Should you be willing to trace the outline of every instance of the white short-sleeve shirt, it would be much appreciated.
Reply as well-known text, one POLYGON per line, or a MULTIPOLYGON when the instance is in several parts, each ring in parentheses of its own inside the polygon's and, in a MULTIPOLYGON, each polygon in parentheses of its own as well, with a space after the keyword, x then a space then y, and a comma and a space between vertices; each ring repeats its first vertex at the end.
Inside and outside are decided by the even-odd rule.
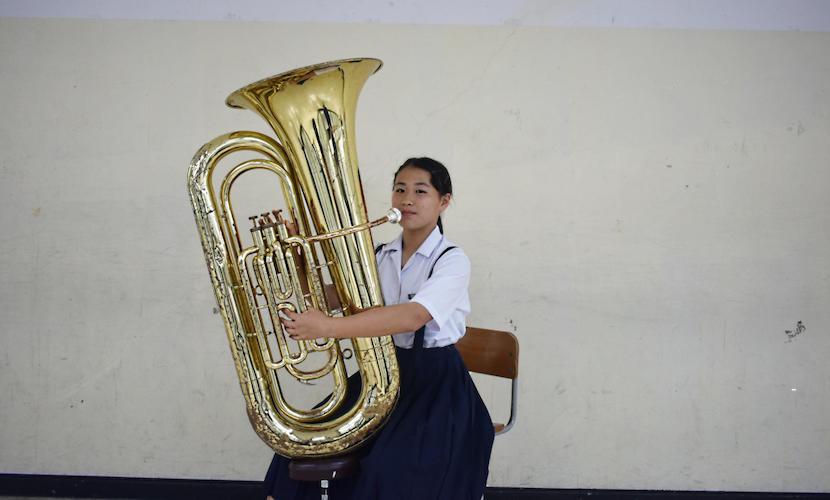
MULTIPOLYGON (((378 269, 384 301, 388 305, 417 302, 428 310, 433 319, 425 325, 424 348, 440 347, 453 344, 465 334, 466 318, 470 311, 468 288, 470 276, 470 262, 464 251, 457 247, 450 250, 438 259, 445 249, 454 245, 442 235, 437 226, 401 269, 402 247, 402 235, 383 246, 377 255, 378 269), (434 264, 432 278, 427 278, 434 264)), ((394 342, 398 347, 411 348, 414 340, 414 331, 393 335, 394 342)))

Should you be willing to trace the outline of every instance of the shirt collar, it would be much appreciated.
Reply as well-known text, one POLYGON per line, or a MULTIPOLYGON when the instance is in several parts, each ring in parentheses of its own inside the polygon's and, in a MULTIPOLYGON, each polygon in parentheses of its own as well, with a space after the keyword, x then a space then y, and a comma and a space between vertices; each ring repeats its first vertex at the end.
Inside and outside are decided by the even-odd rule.
POLYGON ((443 237, 438 227, 436 226, 427 238, 421 245, 416 252, 426 257, 429 257, 440 243, 443 237))
MULTIPOLYGON (((427 238, 421 245, 416 252, 426 257, 429 257, 439 245, 443 238, 443 235, 438 227, 436 226, 427 238)), ((398 252, 402 251, 402 232, 398 237, 387 245, 385 249, 391 252, 398 252)))

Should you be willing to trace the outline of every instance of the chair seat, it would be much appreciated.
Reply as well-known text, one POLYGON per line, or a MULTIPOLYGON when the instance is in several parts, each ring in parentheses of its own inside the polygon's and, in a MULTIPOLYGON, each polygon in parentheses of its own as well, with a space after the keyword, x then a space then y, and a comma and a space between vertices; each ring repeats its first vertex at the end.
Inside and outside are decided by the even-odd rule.
POLYGON ((304 481, 315 481, 330 480, 354 476, 360 469, 360 462, 354 455, 347 455, 345 456, 309 459, 294 459, 289 462, 289 477, 295 480, 304 481))

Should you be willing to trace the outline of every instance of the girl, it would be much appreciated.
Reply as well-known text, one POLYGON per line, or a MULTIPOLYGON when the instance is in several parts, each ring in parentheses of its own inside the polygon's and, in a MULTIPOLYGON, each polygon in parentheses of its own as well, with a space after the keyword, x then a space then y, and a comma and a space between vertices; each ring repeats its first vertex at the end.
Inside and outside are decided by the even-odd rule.
MULTIPOLYGON (((407 159, 394 176, 392 205, 401 211, 402 234, 395 240, 380 247, 376 253, 381 286, 386 306, 339 318, 330 318, 320 311, 310 310, 301 314, 289 313, 285 328, 293 339, 345 338, 393 335, 400 367, 401 385, 399 400, 387 422, 370 442, 360 448, 361 471, 357 477, 332 481, 329 492, 332 500, 350 499, 361 500, 479 500, 484 493, 494 433, 490 417, 454 344, 465 333, 465 319, 470 309, 468 291, 470 264, 465 254, 444 237, 441 216, 453 197, 449 173, 440 162, 425 157, 407 159)), ((291 500, 319 498, 318 484, 293 481, 288 477, 287 460, 276 454, 264 482, 270 500, 291 500)))

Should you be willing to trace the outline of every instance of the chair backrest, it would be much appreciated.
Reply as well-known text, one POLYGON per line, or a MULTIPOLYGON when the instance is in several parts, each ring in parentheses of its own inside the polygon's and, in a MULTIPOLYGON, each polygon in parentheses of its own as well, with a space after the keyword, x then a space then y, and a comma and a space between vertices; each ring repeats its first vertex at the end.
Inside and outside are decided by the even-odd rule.
POLYGON ((511 379, 516 379, 518 375, 519 346, 517 337, 510 332, 486 329, 474 327, 467 327, 465 335, 456 343, 456 347, 460 353, 469 371, 511 379))

